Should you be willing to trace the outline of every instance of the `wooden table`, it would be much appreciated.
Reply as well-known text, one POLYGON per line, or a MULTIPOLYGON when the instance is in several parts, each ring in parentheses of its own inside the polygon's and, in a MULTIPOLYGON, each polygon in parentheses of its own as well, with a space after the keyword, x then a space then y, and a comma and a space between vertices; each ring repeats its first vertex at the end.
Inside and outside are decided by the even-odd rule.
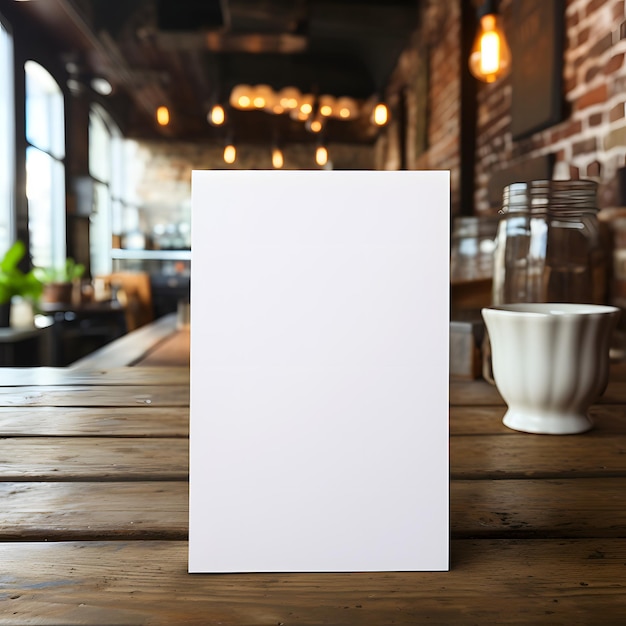
POLYGON ((7 369, 0 371, 0 534, 0 624, 107 624, 291 625, 542 624, 626 624, 626 379, 624 366, 614 367, 613 378, 602 401, 592 409, 598 426, 588 434, 558 437, 528 435, 509 431, 500 422, 505 409, 495 389, 483 382, 451 383, 451 572, 443 573, 255 574, 187 575, 188 401, 189 372, 186 365, 187 331, 164 333, 132 366, 98 369, 87 365, 63 369, 7 369), (148 365, 150 355, 163 347, 182 366, 148 365))

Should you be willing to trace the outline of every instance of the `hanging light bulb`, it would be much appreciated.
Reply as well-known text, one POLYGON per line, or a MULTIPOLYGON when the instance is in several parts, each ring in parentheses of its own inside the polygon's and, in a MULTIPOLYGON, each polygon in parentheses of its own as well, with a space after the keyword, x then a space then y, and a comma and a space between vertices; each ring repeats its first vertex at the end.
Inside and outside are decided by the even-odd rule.
POLYGON ((389 114, 388 107, 383 102, 377 103, 372 112, 372 121, 375 125, 379 126, 383 126, 387 123, 389 118, 389 114))
POLYGON ((316 148, 315 158, 316 164, 321 167, 325 166, 328 161, 328 152, 325 146, 321 145, 316 148))
POLYGON ((319 99, 319 112, 321 116, 326 117, 333 115, 333 109, 335 105, 335 98, 330 95, 322 95, 319 99))
POLYGON ((170 121, 170 115, 169 110, 167 106, 158 106, 156 113, 156 117, 157 123, 161 126, 167 126, 170 121))
POLYGON ((337 114, 340 119, 346 120, 355 118, 358 114, 358 108, 357 104, 353 98, 347 97, 342 97, 337 100, 336 106, 333 110, 333 114, 337 114))
POLYGON ((482 81, 490 83, 507 74, 511 64, 511 53, 498 17, 494 0, 486 0, 479 10, 478 16, 480 21, 475 39, 469 56, 469 68, 474 77, 482 81))
POLYGON ((223 156, 225 163, 229 164, 233 164, 236 159, 236 148, 232 143, 228 143, 225 147, 223 156))
POLYGON ((234 87, 230 95, 229 101, 232 107, 245 110, 252 107, 252 89, 249 85, 241 84, 234 87))
POLYGON ((274 147, 272 151, 272 164, 275 169, 281 169, 284 164, 284 157, 282 152, 279 147, 274 147))
POLYGON ((278 104, 285 110, 289 111, 297 108, 300 100, 302 96, 300 92, 297 88, 293 87, 285 87, 279 92, 278 97, 278 104))
POLYGON ((305 128, 309 131, 313 133, 318 133, 322 131, 325 120, 322 116, 319 110, 314 116, 307 119, 305 123, 305 128))
POLYGON ((217 104, 210 109, 207 118, 210 124, 214 126, 221 126, 225 121, 225 113, 224 109, 221 105, 217 104))

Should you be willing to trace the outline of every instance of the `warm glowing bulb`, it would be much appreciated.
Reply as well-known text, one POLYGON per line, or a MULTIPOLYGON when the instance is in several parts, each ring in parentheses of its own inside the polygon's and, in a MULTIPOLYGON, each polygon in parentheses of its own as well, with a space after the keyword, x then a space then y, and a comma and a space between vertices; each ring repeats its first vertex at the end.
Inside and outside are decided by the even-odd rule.
POLYGON ((472 74, 480 80, 490 83, 505 75, 509 71, 511 60, 511 54, 506 39, 495 14, 490 13, 481 17, 478 30, 469 59, 469 67, 472 74))
POLYGON ((238 106, 242 108, 246 108, 250 107, 251 103, 251 100, 249 96, 245 95, 241 95, 238 99, 237 102, 238 106))
POLYGON ((374 108, 372 116, 373 123, 379 126, 382 126, 386 124, 388 120, 388 111, 387 106, 383 103, 378 103, 374 108))
POLYGON ((236 149, 234 145, 230 144, 225 147, 223 156, 224 160, 227 164, 231 164, 235 162, 236 158, 236 149))
POLYGON ((213 126, 218 126, 222 125, 225 121, 225 113, 224 108, 220 105, 216 105, 211 108, 208 118, 208 120, 213 126))
POLYGON ((169 109, 165 106, 160 106, 157 108, 156 115, 157 123, 162 126, 168 126, 170 119, 169 109))
POLYGON ((254 97, 253 102, 252 100, 253 104, 256 108, 263 108, 265 105, 266 101, 264 97, 258 95, 254 97))
POLYGON ((350 111, 348 108, 344 107, 339 110, 339 116, 344 119, 346 119, 350 117, 350 111))
POLYGON ((326 117, 331 115, 333 110, 331 106, 329 105, 322 105, 319 110, 319 111, 321 115, 326 117))
POLYGON ((318 166, 325 166, 328 161, 328 154, 327 149, 323 146, 319 146, 316 150, 315 156, 315 160, 318 166))
POLYGON ((311 120, 310 127, 311 132, 317 133, 321 131, 322 129, 322 122, 318 119, 316 119, 312 121, 311 120))
POLYGON ((272 164, 275 169, 279 169, 283 167, 284 163, 284 159, 282 151, 278 148, 274 148, 272 152, 272 164))
POLYGON ((301 105, 300 110, 302 114, 307 115, 308 115, 312 112, 313 108, 311 104, 309 103, 305 103, 301 105))

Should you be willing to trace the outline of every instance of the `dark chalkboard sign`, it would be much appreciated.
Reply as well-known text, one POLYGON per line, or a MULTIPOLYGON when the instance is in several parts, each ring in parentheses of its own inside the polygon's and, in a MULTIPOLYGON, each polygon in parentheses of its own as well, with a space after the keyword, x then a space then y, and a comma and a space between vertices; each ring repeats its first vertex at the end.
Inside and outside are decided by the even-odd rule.
POLYGON ((511 127, 514 140, 523 137, 561 121, 563 116, 563 102, 562 85, 564 34, 564 0, 514 0, 512 10, 511 31, 510 35, 512 58, 512 84, 511 127))

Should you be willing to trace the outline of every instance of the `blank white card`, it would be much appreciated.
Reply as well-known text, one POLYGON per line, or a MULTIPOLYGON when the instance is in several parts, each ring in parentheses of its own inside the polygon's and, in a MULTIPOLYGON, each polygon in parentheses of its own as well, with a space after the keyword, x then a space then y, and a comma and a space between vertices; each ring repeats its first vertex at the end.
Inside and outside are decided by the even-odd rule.
POLYGON ((393 571, 447 570, 449 541, 448 498, 449 172, 195 171, 192 183, 191 392, 189 572, 393 571))

